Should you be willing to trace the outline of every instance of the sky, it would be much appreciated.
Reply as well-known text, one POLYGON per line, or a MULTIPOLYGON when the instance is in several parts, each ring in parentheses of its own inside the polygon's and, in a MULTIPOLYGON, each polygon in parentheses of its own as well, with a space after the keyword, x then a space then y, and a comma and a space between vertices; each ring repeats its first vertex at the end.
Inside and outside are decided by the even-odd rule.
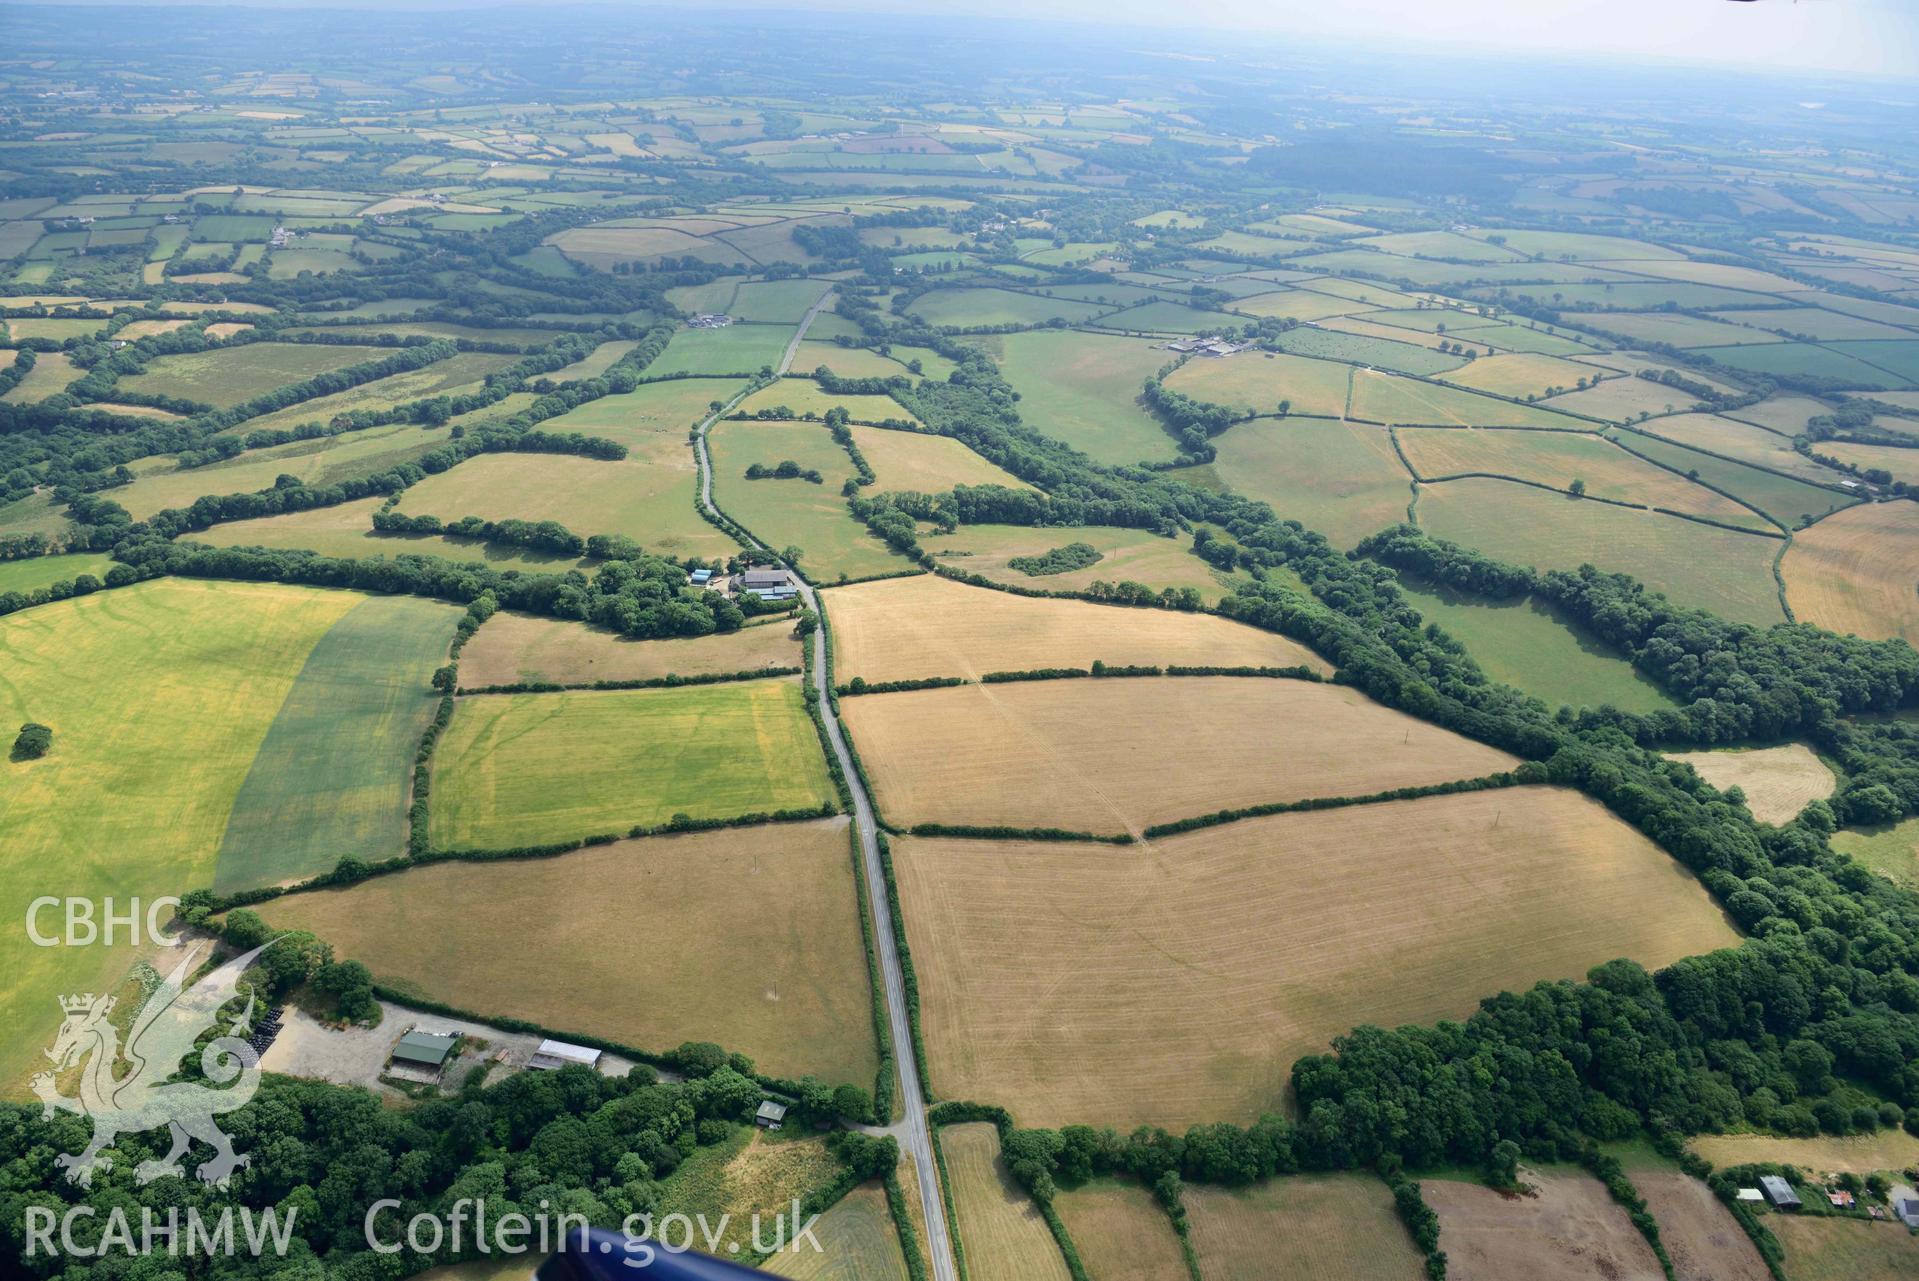
MULTIPOLYGON (((1758 71, 1822 70, 1919 79, 1919 0, 1564 0, 938 0, 810 0, 813 7, 894 12, 974 13, 1157 26, 1226 28, 1329 38, 1361 44, 1419 44, 1637 59, 1648 56, 1739 66, 1758 71)), ((788 6, 777 0, 733 0, 754 7, 788 6)), ((807 0, 788 0, 792 7, 808 7, 807 0)))
MULTIPOLYGON (((1833 71, 1919 80, 1919 0, 1342 0, 697 0, 596 0, 620 8, 774 9, 1058 20, 1193 31, 1208 28, 1321 38, 1403 52, 1408 45, 1458 52, 1511 51, 1626 60, 1709 63, 1763 72, 1833 71)), ((481 8, 582 2, 577 0, 133 0, 150 4, 233 3, 308 8, 481 8)))

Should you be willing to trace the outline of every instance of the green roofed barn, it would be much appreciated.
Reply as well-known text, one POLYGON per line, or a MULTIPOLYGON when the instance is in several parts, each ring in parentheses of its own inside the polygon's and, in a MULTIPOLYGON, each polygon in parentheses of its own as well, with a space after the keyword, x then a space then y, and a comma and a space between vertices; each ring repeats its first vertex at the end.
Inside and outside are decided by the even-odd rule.
POLYGON ((436 1079, 446 1066, 458 1044, 459 1036, 427 1033, 411 1029, 402 1036, 390 1055, 389 1067, 410 1076, 425 1075, 436 1079))

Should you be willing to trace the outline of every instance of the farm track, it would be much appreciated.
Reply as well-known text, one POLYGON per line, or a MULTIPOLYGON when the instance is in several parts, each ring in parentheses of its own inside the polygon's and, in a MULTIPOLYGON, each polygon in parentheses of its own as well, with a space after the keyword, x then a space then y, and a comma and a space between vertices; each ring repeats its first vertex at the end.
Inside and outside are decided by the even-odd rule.
MULTIPOLYGON (((852 757, 831 696, 826 665, 827 622, 812 584, 801 580, 801 597, 821 618, 814 633, 812 674, 827 735, 853 800, 854 822, 860 845, 866 889, 883 984, 904 1120, 881 1131, 893 1135, 914 1161, 935 1281, 959 1281, 949 1233, 909 1020, 906 990, 879 851, 874 811, 852 757)), ((700 503, 706 512, 723 519, 712 498, 712 469, 706 436, 712 425, 747 397, 743 391, 700 422, 694 444, 700 475, 700 503)), ((775 372, 783 377, 814 319, 835 295, 830 290, 804 315, 775 372)))

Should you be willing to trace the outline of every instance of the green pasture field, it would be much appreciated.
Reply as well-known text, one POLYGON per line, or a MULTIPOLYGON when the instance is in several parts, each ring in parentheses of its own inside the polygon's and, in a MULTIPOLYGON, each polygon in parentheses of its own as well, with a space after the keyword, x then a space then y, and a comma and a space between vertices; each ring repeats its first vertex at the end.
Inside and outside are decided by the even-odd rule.
POLYGON ((516 357, 498 354, 462 353, 441 361, 356 386, 349 390, 303 402, 243 422, 221 433, 242 436, 261 430, 288 430, 307 423, 327 423, 339 415, 357 411, 380 411, 443 394, 478 392, 485 377, 512 364, 516 357))
POLYGON ((1108 312, 1110 308, 1075 300, 1051 298, 999 288, 937 289, 922 296, 907 307, 908 312, 932 325, 964 328, 1008 324, 1036 325, 1057 318, 1073 322, 1083 322, 1108 312))
POLYGON ((516 346, 526 351, 546 346, 565 335, 562 331, 529 326, 493 328, 449 322, 403 320, 398 320, 315 327, 290 331, 294 333, 313 332, 350 336, 373 335, 459 339, 516 346))
MULTIPOLYGON (((1301 289, 1279 289, 1238 299, 1230 305, 1236 313, 1259 317, 1306 322, 1373 311, 1373 306, 1350 299, 1301 289)), ((1217 320, 1197 327, 1215 327, 1221 322, 1217 320)))
POLYGON ((1560 327, 1551 333, 1538 326, 1507 323, 1475 328, 1465 335, 1468 340, 1484 343, 1507 351, 1565 356, 1574 356, 1606 350, 1606 346, 1597 339, 1560 327))
POLYGON ((1866 340, 1833 342, 1825 345, 1830 349, 1867 363, 1892 375, 1905 388, 1919 387, 1919 339, 1904 338, 1896 341, 1866 340))
POLYGON ((70 527, 64 504, 56 504, 50 493, 36 493, 0 505, 0 533, 11 534, 41 533, 56 538, 67 533, 70 527))
POLYGON ((470 515, 492 520, 557 521, 580 535, 625 534, 655 553, 671 556, 728 556, 737 549, 732 539, 698 516, 693 506, 698 474, 690 447, 664 431, 656 437, 657 445, 617 462, 559 454, 484 454, 406 489, 399 508, 408 515, 431 514, 449 522, 470 515))
POLYGON ((278 219, 267 216, 253 216, 237 214, 210 214, 197 217, 193 223, 193 236, 196 242, 216 241, 223 242, 264 242, 269 239, 278 219))
POLYGON ((1243 352, 1227 358, 1194 357, 1164 381, 1167 387, 1202 401, 1266 414, 1275 413, 1280 401, 1290 401, 1290 413, 1339 418, 1347 413, 1348 390, 1355 372, 1350 365, 1289 355, 1243 352))
POLYGON ((1422 487, 1417 506, 1418 523, 1438 537, 1465 544, 1500 560, 1541 569, 1575 569, 1588 562, 1605 571, 1628 573, 1682 605, 1710 610, 1730 620, 1767 625, 1785 620, 1771 566, 1781 544, 1777 539, 1716 528, 1679 517, 1586 501, 1501 480, 1465 479, 1422 487))
POLYGON ((1911 337, 1911 332, 1876 320, 1818 307, 1793 306, 1760 310, 1742 310, 1717 313, 1718 318, 1734 324, 1778 331, 1819 342, 1851 340, 1906 339, 1911 337))
POLYGON ((1135 581, 1157 590, 1172 587, 1192 587, 1210 604, 1225 596, 1230 581, 1192 553, 1188 538, 1163 538, 1145 530, 1098 526, 1059 528, 968 524, 949 534, 923 535, 922 546, 943 563, 960 570, 1011 585, 1057 591, 1085 591, 1095 582, 1135 581), (1037 556, 1072 542, 1084 542, 1102 553, 1101 559, 1084 569, 1035 578, 1009 565, 1012 558, 1037 556))
POLYGON ((1226 314, 1186 306, 1177 302, 1164 301, 1141 304, 1116 313, 1100 316, 1096 323, 1101 329, 1165 333, 1191 333, 1230 326, 1241 322, 1226 314))
MULTIPOLYGON (((40 761, 0 763, 0 908, 18 925, 32 899, 44 895, 149 899, 209 883, 227 817, 268 729, 316 643, 365 597, 302 587, 165 578, 16 613, 0 620, 0 723, 42 722, 54 728, 54 748, 40 761)), ((59 1023, 58 994, 111 990, 138 954, 131 947, 37 948, 18 927, 0 939, 6 983, 0 990, 0 1012, 12 1033, 0 1048, 0 1093, 12 1090, 59 1023)))
POLYGON ((844 408, 854 422, 880 422, 895 421, 918 425, 919 421, 915 415, 889 396, 881 394, 830 394, 810 377, 785 377, 748 397, 739 408, 741 412, 756 413, 765 409, 785 408, 791 412, 782 416, 798 420, 809 414, 822 418, 833 408, 844 408))
POLYGON ((325 556, 357 559, 418 554, 526 572, 560 573, 572 569, 591 569, 597 562, 521 548, 489 544, 478 540, 433 535, 380 533, 371 528, 371 517, 385 503, 382 497, 371 498, 299 512, 220 524, 191 535, 189 540, 216 546, 258 546, 274 549, 310 550, 325 556))
POLYGON ((816 581, 831 582, 843 576, 855 579, 901 571, 911 567, 854 519, 839 491, 845 479, 853 475, 851 460, 822 425, 731 421, 716 423, 709 433, 716 505, 761 540, 777 550, 793 544, 803 550, 802 568, 816 581), (822 473, 824 483, 814 484, 803 479, 746 480, 743 473, 753 462, 772 467, 787 459, 822 473))
POLYGON ((634 454, 690 460, 692 450, 686 433, 710 413, 713 402, 725 403, 746 387, 745 381, 737 378, 685 378, 642 384, 633 391, 595 399, 541 425, 544 431, 570 431, 610 439, 626 446, 634 454))
POLYGON ((1557 282, 1540 285, 1517 283, 1504 286, 1512 295, 1550 306, 1570 308, 1594 307, 1630 311, 1652 310, 1668 304, 1693 310, 1750 305, 1763 301, 1771 295, 1710 285, 1671 281, 1650 281, 1639 279, 1585 283, 1557 282))
MULTIPOLYGON (((1699 450, 1728 457, 1767 470, 1784 473, 1819 484, 1833 485, 1845 477, 1793 450, 1790 437, 1725 415, 1682 414, 1660 417, 1637 425, 1636 431, 1699 450)), ((1621 437, 1634 444, 1634 437, 1621 437)))
MULTIPOLYGON (((1661 440, 1630 432, 1618 433, 1616 439, 1635 452, 1645 456, 1739 498, 1771 516, 1790 529, 1850 505, 1857 500, 1847 494, 1799 481, 1762 469, 1714 457, 1661 440)), ((1644 426, 1656 429, 1661 420, 1653 420, 1644 426)), ((1834 481, 1840 479, 1839 473, 1827 472, 1834 481)))
POLYGON ((1534 353, 1511 352, 1477 359, 1440 376, 1442 381, 1465 388, 1505 396, 1544 395, 1551 390, 1568 391, 1598 375, 1592 366, 1534 353))
POLYGON ((715 376, 754 375, 764 368, 776 367, 794 333, 793 327, 781 325, 735 324, 718 329, 682 330, 675 334, 665 350, 646 368, 646 377, 657 378, 673 375, 715 376))
POLYGON ((219 851, 213 887, 222 894, 307 878, 331 870, 344 856, 376 861, 398 853, 404 844, 412 758, 439 701, 429 678, 445 659, 461 611, 457 606, 408 596, 368 597, 341 618, 314 646, 265 737, 233 805, 219 851))
POLYGON ((126 391, 181 398, 223 408, 235 406, 283 386, 297 383, 313 376, 390 355, 391 351, 373 347, 257 342, 242 346, 158 357, 148 363, 143 373, 121 379, 116 385, 126 391))
POLYGON ((115 563, 109 555, 93 553, 46 556, 0 563, 0 597, 10 592, 28 593, 60 581, 70 581, 88 573, 101 580, 115 563))
MULTIPOLYGON (((1576 313, 1563 314, 1565 323, 1619 334, 1635 343, 1661 343, 1676 347, 1687 348, 1723 345, 1763 345, 1783 341, 1778 337, 1747 325, 1678 314, 1627 314, 1600 312, 1576 313)), ((1762 319, 1774 313, 1738 311, 1722 313, 1729 318, 1754 317, 1750 324, 1766 323, 1762 319)))
POLYGON ((1464 644, 1488 675, 1553 704, 1582 708, 1608 706, 1647 715, 1675 704, 1613 649, 1557 615, 1547 603, 1531 598, 1515 601, 1488 601, 1440 585, 1419 582, 1401 575, 1400 588, 1428 622, 1435 623, 1464 644))
POLYGON ((1773 526, 1766 518, 1719 493, 1636 456, 1608 440, 1585 433, 1408 428, 1395 433, 1399 448, 1417 475, 1427 482, 1468 475, 1502 476, 1568 491, 1581 481, 1587 496, 1701 516, 1726 524, 1770 532, 1773 526))
POLYGON ((1420 231, 1364 237, 1350 242, 1394 255, 1447 259, 1471 262, 1515 262, 1523 256, 1507 248, 1449 231, 1420 231))
POLYGON ((796 325, 804 318, 805 314, 831 287, 830 282, 803 278, 777 281, 757 281, 740 283, 731 301, 728 312, 738 321, 761 322, 796 325))
POLYGON ((317 275, 339 273, 352 273, 362 269, 361 264, 347 253, 341 250, 321 248, 293 248, 273 251, 268 264, 268 276, 273 279, 292 279, 307 273, 317 275))
POLYGON ((1675 251, 1645 241, 1587 233, 1506 229, 1485 229, 1468 233, 1479 237, 1502 236, 1507 249, 1552 260, 1599 261, 1677 259, 1683 256, 1675 251))
MULTIPOLYGON (((896 377, 913 377, 911 371, 900 361, 866 348, 840 346, 836 343, 809 337, 798 346, 791 367, 793 372, 810 374, 823 366, 841 378, 896 377)), ((808 334, 815 333, 823 316, 817 319, 808 334)))
POLYGON ((1405 520, 1412 495, 1411 477, 1396 455, 1389 434, 1380 428, 1355 424, 1292 420, 1242 423, 1214 440, 1219 455, 1213 464, 1172 474, 1199 483, 1213 479, 1235 494, 1267 502, 1281 519, 1292 519, 1327 536, 1338 547, 1349 548, 1372 533, 1405 520))
MULTIPOLYGON (((21 343, 31 339, 40 339, 63 343, 70 339, 87 337, 97 333, 107 325, 106 319, 51 317, 12 317, 0 321, 6 341, 21 343)), ((41 359, 45 353, 36 353, 41 359)))
POLYGON ((1888 390, 1904 385, 1902 378, 1847 354, 1835 345, 1818 346, 1799 342, 1737 347, 1710 347, 1698 349, 1696 353, 1731 367, 1759 374, 1829 378, 1846 387, 1867 390, 1888 390))
POLYGON ((1906 888, 1919 891, 1919 819, 1906 819, 1898 823, 1836 832, 1831 839, 1832 848, 1849 856, 1875 872, 1906 888))
POLYGON ((1362 370, 1354 375, 1351 414, 1352 418, 1391 425, 1404 424, 1494 427, 1534 427, 1589 431, 1591 424, 1543 408, 1500 399, 1442 385, 1362 370))
POLYGON ((131 467, 137 478, 131 485, 111 490, 112 497, 140 521, 164 509, 189 507, 200 496, 254 492, 273 487, 281 474, 293 475, 315 487, 370 476, 418 457, 446 443, 446 431, 398 424, 243 452, 233 458, 199 468, 177 469, 172 455, 140 460, 131 467))
POLYGON ((604 373, 638 345, 635 340, 620 340, 601 343, 585 357, 545 376, 556 383, 591 379, 604 373))
POLYGON ((72 363, 70 357, 62 353, 37 353, 35 366, 21 381, 0 397, 0 403, 37 403, 63 391, 85 373, 72 363))
POLYGON ((1408 341, 1399 341, 1309 326, 1303 326, 1280 334, 1276 340, 1278 346, 1287 353, 1371 366, 1402 373, 1435 375, 1458 369, 1465 364, 1464 358, 1408 341))
POLYGON ((1177 444, 1152 414, 1137 403, 1144 381, 1175 357, 1144 340, 1066 331, 1046 331, 999 335, 981 341, 997 361, 1004 376, 1021 395, 1020 412, 1025 425, 1083 451, 1098 462, 1117 465, 1149 461, 1170 461, 1177 453, 1177 444))
POLYGON ((435 848, 501 848, 558 841, 664 823, 680 812, 696 818, 729 818, 749 813, 814 807, 833 797, 819 743, 795 682, 773 679, 677 689, 473 696, 461 700, 433 758, 430 833, 435 848))
POLYGON ((1456 338, 1463 332, 1500 326, 1499 321, 1468 311, 1445 307, 1427 309, 1411 308, 1381 311, 1367 316, 1368 320, 1438 335, 1446 335, 1456 338))

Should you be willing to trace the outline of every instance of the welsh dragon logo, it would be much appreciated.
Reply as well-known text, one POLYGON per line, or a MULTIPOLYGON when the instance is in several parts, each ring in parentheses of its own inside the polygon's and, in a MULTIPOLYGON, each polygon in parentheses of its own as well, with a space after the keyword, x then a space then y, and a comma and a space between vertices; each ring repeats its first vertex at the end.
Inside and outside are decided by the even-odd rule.
POLYGON ((239 978, 270 942, 225 963, 188 988, 186 980, 208 949, 196 946, 148 997, 132 1024, 122 1051, 118 1030, 109 1019, 116 1003, 113 997, 88 995, 61 998, 65 1019, 52 1047, 45 1052, 56 1068, 33 1077, 32 1088, 43 1104, 43 1118, 60 1108, 88 1117, 94 1126, 91 1140, 80 1154, 64 1154, 55 1159, 71 1182, 88 1187, 95 1172, 112 1169, 112 1158, 102 1154, 119 1135, 167 1127, 171 1130, 172 1149, 161 1159, 140 1163, 134 1174, 140 1184, 184 1173, 180 1161, 194 1138, 214 1148, 215 1155, 196 1169, 199 1180, 225 1189, 234 1171, 249 1164, 250 1157, 236 1154, 214 1118, 244 1106, 256 1093, 260 1074, 258 1054, 246 1040, 255 1001, 250 992, 243 1010, 199 1052, 202 1070, 215 1089, 199 1082, 169 1081, 204 1033, 218 1025, 221 1009, 238 995, 239 978), (89 1057, 75 1098, 59 1094, 54 1076, 89 1057), (132 1071, 116 1076, 122 1057, 132 1071))

